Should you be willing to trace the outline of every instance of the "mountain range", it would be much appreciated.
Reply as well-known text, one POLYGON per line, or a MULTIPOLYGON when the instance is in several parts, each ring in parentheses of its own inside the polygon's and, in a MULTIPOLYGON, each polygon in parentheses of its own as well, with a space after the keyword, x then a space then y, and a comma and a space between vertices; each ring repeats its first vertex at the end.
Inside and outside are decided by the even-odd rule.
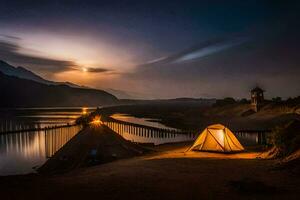
POLYGON ((133 96, 127 92, 108 88, 104 90, 90 88, 85 86, 81 86, 68 82, 56 82, 45 79, 30 71, 23 67, 15 67, 5 62, 0 60, 0 107, 24 107, 71 106, 97 106, 121 104, 137 104, 160 103, 181 103, 185 102, 208 103, 210 104, 216 100, 212 99, 204 99, 182 98, 161 100, 159 99, 148 100, 136 99, 140 94, 135 94, 133 96))
POLYGON ((20 78, 36 81, 37 82, 46 84, 51 85, 69 85, 67 86, 78 88, 83 87, 85 86, 79 86, 75 84, 68 82, 57 82, 51 81, 44 79, 41 77, 21 66, 15 67, 1 60, 0 61, 0 72, 1 72, 6 75, 10 76, 14 76, 20 78))
POLYGON ((49 106, 95 106, 110 105, 118 103, 119 100, 113 95, 105 91, 101 90, 86 88, 67 82, 55 82, 46 80, 30 71, 22 67, 14 67, 1 60, 0 62, 0 88, 1 94, 0 103, 0 107, 26 107, 49 106))
MULTIPOLYGON (((14 76, 19 78, 31 80, 41 83, 49 85, 66 85, 75 88, 79 88, 90 89, 90 88, 86 86, 82 86, 69 82, 58 82, 47 80, 43 78, 21 66, 15 67, 9 64, 4 61, 0 60, 0 72, 1 72, 6 75, 10 76, 14 76)), ((104 88, 101 90, 103 90, 114 95, 115 96, 120 99, 130 99, 135 97, 135 96, 130 94, 127 92, 120 90, 113 89, 109 88, 104 88)))

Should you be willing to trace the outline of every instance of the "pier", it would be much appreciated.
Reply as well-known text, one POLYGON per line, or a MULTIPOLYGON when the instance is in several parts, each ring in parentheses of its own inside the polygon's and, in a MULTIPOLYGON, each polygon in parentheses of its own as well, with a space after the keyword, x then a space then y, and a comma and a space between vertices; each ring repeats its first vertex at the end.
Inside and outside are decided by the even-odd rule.
POLYGON ((10 122, 5 125, 6 126, 1 126, 0 129, 0 134, 21 133, 19 132, 30 132, 48 130, 56 129, 60 128, 76 126, 78 124, 70 124, 58 125, 42 127, 34 126, 35 125, 22 124, 14 125, 10 122))

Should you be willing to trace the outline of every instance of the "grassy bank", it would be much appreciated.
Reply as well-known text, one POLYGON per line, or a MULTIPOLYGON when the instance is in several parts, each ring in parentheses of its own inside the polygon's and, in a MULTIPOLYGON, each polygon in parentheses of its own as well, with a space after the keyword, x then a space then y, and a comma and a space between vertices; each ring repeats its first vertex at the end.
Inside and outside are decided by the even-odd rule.
POLYGON ((153 118, 170 127, 188 130, 201 130, 214 123, 221 123, 227 126, 233 130, 243 130, 247 129, 249 130, 270 129, 281 124, 284 124, 295 119, 300 119, 299 108, 299 104, 292 104, 267 102, 258 113, 252 111, 251 105, 247 102, 236 102, 228 104, 215 105, 209 104, 204 104, 200 102, 196 102, 192 103, 188 102, 165 102, 163 103, 152 103, 128 105, 109 107, 101 109, 101 114, 106 115, 110 115, 116 113, 129 114, 136 117, 153 118))

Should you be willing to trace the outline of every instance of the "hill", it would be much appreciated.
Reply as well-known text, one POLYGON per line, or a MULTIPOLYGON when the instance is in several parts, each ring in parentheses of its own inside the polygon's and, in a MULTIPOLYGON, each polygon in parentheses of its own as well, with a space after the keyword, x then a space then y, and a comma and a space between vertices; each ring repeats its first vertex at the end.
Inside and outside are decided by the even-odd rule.
POLYGON ((158 101, 145 101, 121 100, 122 104, 128 104, 126 105, 116 106, 102 109, 102 112, 107 115, 115 113, 120 113, 129 114, 136 117, 150 118, 155 119, 166 125, 174 128, 196 130, 200 131, 209 125, 216 123, 221 123, 229 127, 233 130, 268 130, 273 128, 278 125, 284 124, 295 119, 300 119, 300 97, 295 98, 280 102, 267 101, 258 113, 253 111, 249 102, 235 102, 223 105, 216 104, 214 99, 178 99, 158 101))
POLYGON ((16 67, 13 66, 1 60, 0 61, 0 72, 1 72, 6 75, 11 76, 13 76, 24 79, 31 80, 41 83, 49 85, 67 85, 71 87, 78 88, 83 88, 85 87, 81 86, 68 82, 56 82, 44 79, 36 74, 25 68, 20 66, 16 67))
POLYGON ((1 92, 0 107, 28 107, 51 106, 94 106, 109 105, 117 103, 118 99, 114 96, 104 91, 100 90, 93 89, 73 88, 66 85, 48 85, 30 80, 22 79, 17 77, 4 75, 4 74, 0 72, 0 90, 1 92))

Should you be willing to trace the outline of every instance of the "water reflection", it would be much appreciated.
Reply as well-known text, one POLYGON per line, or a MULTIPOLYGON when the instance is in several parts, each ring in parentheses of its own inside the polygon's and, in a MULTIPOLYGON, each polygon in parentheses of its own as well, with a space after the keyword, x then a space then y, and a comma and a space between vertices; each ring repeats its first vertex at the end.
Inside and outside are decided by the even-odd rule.
POLYGON ((21 130, 27 130, 38 129, 48 127, 65 125, 69 124, 73 124, 78 117, 84 114, 87 114, 97 109, 93 107, 73 107, 67 108, 63 107, 61 108, 59 107, 49 108, 30 108, 8 109, 0 109, 0 133, 7 132, 11 132, 21 130))
POLYGON ((20 174, 34 172, 34 168, 41 166, 45 162, 48 157, 50 157, 80 131, 81 127, 79 126, 74 126, 70 127, 65 127, 53 129, 50 129, 43 131, 26 132, 9 134, 0 134, 0 175, 20 174))
POLYGON ((25 120, 23 121, 11 119, 9 120, 0 120, 0 133, 12 132, 26 130, 41 129, 46 127, 59 126, 65 125, 69 123, 70 122, 60 121, 44 121, 40 122, 25 120))
POLYGON ((116 113, 111 116, 112 118, 118 120, 131 123, 143 125, 151 127, 158 128, 167 129, 176 130, 175 128, 169 127, 159 122, 161 120, 149 118, 140 118, 134 117, 130 115, 126 114, 122 114, 116 113))
POLYGON ((1 108, 0 110, 0 175, 20 174, 34 172, 34 168, 40 166, 50 157, 79 132, 80 128, 79 126, 66 127, 36 131, 28 131, 35 129, 41 129, 46 127, 63 126, 61 125, 73 124, 76 118, 83 114, 83 109, 85 113, 91 112, 97 108, 68 107, 53 107, 49 108, 45 107, 46 108, 27 108, 11 109, 1 108), (5 134, 1 134, 2 133, 17 131, 22 130, 24 132, 5 134))
POLYGON ((256 132, 248 132, 244 131, 246 132, 236 132, 234 133, 239 141, 240 141, 242 145, 246 146, 263 145, 267 143, 266 138, 268 133, 256 132))

